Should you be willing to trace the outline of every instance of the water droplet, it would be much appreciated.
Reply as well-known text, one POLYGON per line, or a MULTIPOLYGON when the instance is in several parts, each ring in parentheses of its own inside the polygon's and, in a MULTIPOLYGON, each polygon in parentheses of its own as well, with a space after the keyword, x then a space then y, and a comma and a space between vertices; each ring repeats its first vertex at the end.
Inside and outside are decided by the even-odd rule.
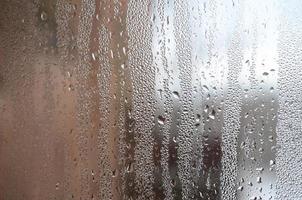
POLYGON ((61 184, 57 183, 56 183, 55 187, 56 185, 56 190, 59 190, 59 185, 61 184))
POLYGON ((200 114, 196 114, 196 122, 200 122, 201 118, 201 115, 200 114))
POLYGON ((256 168, 256 171, 262 172, 264 169, 263 167, 259 167, 261 168, 256 168))
POLYGON ((215 117, 216 113, 214 109, 213 109, 209 116, 209 118, 214 119, 215 119, 215 117))
POLYGON ((112 169, 112 177, 116 177, 117 173, 115 168, 113 171, 112 169))
POLYGON ((206 104, 204 111, 206 114, 208 112, 209 108, 208 104, 207 106, 206 104))
POLYGON ((96 59, 95 54, 93 52, 91 55, 93 60, 95 61, 96 59))
POLYGON ((159 115, 158 118, 158 123, 162 125, 164 124, 165 120, 166 120, 163 116, 159 115))
POLYGON ((69 91, 73 91, 74 89, 72 85, 73 84, 69 84, 68 89, 69 91))
POLYGON ((203 85, 203 89, 207 92, 209 91, 209 88, 205 85, 203 85))
POLYGON ((46 21, 47 19, 47 15, 45 11, 42 11, 40 17, 42 21, 46 21))
POLYGON ((179 97, 179 93, 177 91, 173 91, 173 93, 172 91, 173 97, 178 99, 179 97))
POLYGON ((245 118, 248 118, 249 114, 248 111, 245 115, 245 118))

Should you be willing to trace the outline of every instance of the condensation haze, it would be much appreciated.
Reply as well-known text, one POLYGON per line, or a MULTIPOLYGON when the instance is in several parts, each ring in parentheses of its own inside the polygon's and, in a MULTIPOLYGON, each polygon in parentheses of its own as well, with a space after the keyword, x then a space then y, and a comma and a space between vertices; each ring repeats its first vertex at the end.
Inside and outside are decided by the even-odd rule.
POLYGON ((0 200, 202 200, 302 200, 302 13, 302 2, 297 0, 87 0, 0 0, 0 200))

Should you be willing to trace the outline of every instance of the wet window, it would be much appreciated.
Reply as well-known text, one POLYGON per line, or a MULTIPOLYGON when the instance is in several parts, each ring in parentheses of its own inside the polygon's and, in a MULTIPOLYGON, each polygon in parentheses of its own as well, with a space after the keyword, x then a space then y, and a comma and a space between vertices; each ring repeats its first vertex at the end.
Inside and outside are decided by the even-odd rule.
POLYGON ((302 24, 301 17, 302 3, 298 0, 284 1, 236 0, 24 0, 0 0, 0 199, 13 200, 63 199, 68 200, 180 200, 184 199, 209 200, 302 200, 302 133, 302 67, 302 24))

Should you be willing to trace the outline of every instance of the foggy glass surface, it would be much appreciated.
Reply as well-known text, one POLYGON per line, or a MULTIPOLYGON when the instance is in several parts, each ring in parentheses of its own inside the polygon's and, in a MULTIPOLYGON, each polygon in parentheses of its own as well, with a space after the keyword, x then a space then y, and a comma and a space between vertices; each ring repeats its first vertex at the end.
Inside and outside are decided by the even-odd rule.
POLYGON ((183 199, 222 200, 302 200, 302 118, 302 2, 298 0, 140 0, 0 0, 0 200, 39 200, 43 199, 90 200, 179 200, 183 199))

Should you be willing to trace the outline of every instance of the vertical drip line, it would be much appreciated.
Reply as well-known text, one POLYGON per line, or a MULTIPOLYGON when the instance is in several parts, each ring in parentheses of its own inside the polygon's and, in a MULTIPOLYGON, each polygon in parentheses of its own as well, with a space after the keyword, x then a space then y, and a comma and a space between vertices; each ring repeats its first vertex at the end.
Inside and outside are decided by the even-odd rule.
MULTIPOLYGON (((127 38, 125 18, 127 11, 127 7, 126 2, 108 1, 102 1, 103 6, 102 7, 104 12, 99 13, 104 24, 103 29, 108 30, 108 42, 109 48, 106 50, 105 55, 108 59, 109 68, 107 73, 109 84, 106 89, 109 89, 109 102, 107 98, 106 101, 111 105, 106 108, 106 112, 113 113, 108 116, 109 125, 105 128, 109 129, 106 141, 108 146, 106 150, 109 163, 106 165, 109 171, 103 174, 111 181, 106 180, 111 183, 107 185, 106 192, 104 193, 112 199, 120 199, 134 191, 134 171, 132 170, 132 166, 134 154, 133 131, 132 131, 134 124, 131 115, 131 91, 131 81, 128 74, 127 59, 127 38)), ((107 74, 100 74, 101 78, 107 74)), ((106 181, 105 177, 103 180, 106 181)))
POLYGON ((154 182, 154 178, 153 174, 154 170, 153 151, 154 141, 152 135, 152 130, 154 126, 155 104, 154 92, 155 88, 155 68, 152 64, 152 24, 151 22, 152 10, 150 2, 146 1, 137 1, 131 0, 128 2, 127 21, 127 30, 129 38, 128 49, 128 64, 130 77, 133 85, 132 108, 132 116, 135 123, 133 131, 135 145, 134 156, 133 171, 135 171, 135 189, 130 198, 142 200, 147 199, 154 199, 154 194, 153 190, 154 182))
POLYGON ((201 75, 205 67, 202 64, 202 60, 203 58, 200 52, 201 47, 202 49, 204 32, 202 25, 205 20, 202 19, 203 4, 199 4, 199 0, 192 0, 192 13, 190 21, 192 25, 192 57, 191 55, 192 63, 192 71, 193 103, 194 121, 192 153, 192 180, 193 184, 192 191, 192 199, 203 199, 203 191, 201 190, 202 182, 202 169, 203 171, 202 162, 203 158, 202 151, 203 144, 202 143, 202 137, 204 130, 204 119, 202 114, 203 112, 204 102, 203 102, 205 98, 202 91, 202 79, 201 75))
POLYGON ((201 92, 202 96, 201 111, 199 118, 203 119, 203 129, 201 135, 201 144, 202 158, 201 162, 202 168, 199 170, 200 178, 197 186, 199 194, 195 194, 201 199, 211 199, 216 200, 221 199, 220 189, 221 161, 222 154, 221 147, 223 119, 223 103, 224 99, 223 92, 223 85, 225 64, 221 61, 224 57, 224 43, 220 41, 224 36, 221 26, 219 19, 219 8, 222 6, 215 1, 205 2, 200 10, 204 11, 205 19, 199 23, 203 23, 204 30, 199 31, 204 34, 205 41, 204 58, 202 62, 202 71, 200 81, 201 92))
POLYGON ((242 65, 242 45, 240 33, 239 31, 236 31, 233 36, 228 52, 228 80, 225 98, 224 124, 223 128, 222 141, 222 162, 221 189, 222 187, 221 199, 229 199, 236 200, 236 188, 237 166, 237 154, 236 150, 238 137, 240 129, 240 112, 242 104, 242 94, 241 87, 238 80, 242 65))
MULTIPOLYGON (((102 37, 108 37, 106 30, 102 30, 104 31, 100 38, 100 28, 104 25, 102 20, 100 20, 99 15, 104 5, 100 0, 96 0, 95 5, 95 14, 92 20, 92 25, 90 45, 89 51, 91 68, 88 77, 88 86, 91 91, 89 95, 90 101, 91 101, 89 117, 89 141, 88 145, 90 150, 88 158, 89 162, 90 195, 89 193, 91 199, 97 199, 102 198, 101 194, 106 194, 106 192, 102 193, 98 190, 100 187, 102 177, 108 175, 108 171, 102 171, 107 167, 106 164, 108 164, 108 160, 104 159, 100 159, 100 155, 104 154, 106 152, 100 152, 99 144, 104 142, 102 141, 100 133, 101 129, 100 123, 108 123, 104 121, 101 122, 101 115, 105 115, 107 119, 108 110, 107 113, 100 112, 100 104, 103 94, 99 92, 100 84, 99 86, 100 80, 99 81, 100 65, 103 64, 108 64, 108 56, 104 54, 108 47, 108 38, 104 38, 107 43, 103 44, 105 48, 100 47, 100 40, 104 41, 102 37), (100 163, 105 164, 105 168, 99 168, 100 163), (100 55, 102 49, 103 55, 100 55), (101 58, 104 62, 100 62, 101 58)), ((108 75, 107 73, 105 77, 105 81, 108 81, 108 75)), ((104 95, 108 95, 108 91, 104 91, 104 95)), ((107 185, 112 184, 112 181, 108 181, 107 185)), ((108 105, 101 105, 101 106, 105 107, 109 106, 108 105)), ((103 136, 108 138, 108 134, 103 136)), ((104 192, 108 189, 104 187, 104 192)), ((103 72, 106 73, 104 69, 103 68, 103 72)), ((105 66, 108 68, 110 66, 105 66)), ((101 124, 103 126, 105 124, 101 124)))
POLYGON ((128 54, 128 40, 127 23, 126 19, 128 10, 128 5, 126 1, 119 2, 115 0, 115 4, 120 6, 118 8, 120 13, 116 20, 117 22, 116 26, 121 28, 116 36, 118 41, 120 41, 118 46, 119 50, 118 54, 121 60, 118 66, 120 72, 119 74, 120 78, 121 90, 121 112, 119 122, 120 129, 121 131, 119 141, 120 141, 119 154, 122 156, 119 163, 120 167, 120 171, 122 180, 121 197, 122 198, 128 197, 133 199, 137 198, 136 184, 135 180, 136 172, 134 168, 135 164, 135 149, 137 143, 135 139, 135 130, 136 122, 133 115, 133 84, 131 76, 131 68, 129 67, 128 54))
POLYGON ((181 195, 176 196, 176 199, 186 199, 190 198, 192 187, 192 163, 191 156, 192 152, 193 136, 194 118, 193 114, 192 91, 192 68, 191 53, 192 49, 190 35, 191 37, 191 29, 189 21, 190 19, 190 12, 188 8, 190 7, 190 2, 181 0, 176 0, 174 5, 175 9, 174 17, 175 21, 174 25, 175 27, 176 50, 177 62, 177 67, 179 71, 180 87, 181 91, 180 102, 180 113, 179 132, 177 140, 178 144, 177 152, 178 162, 178 175, 180 180, 181 186, 181 195))
POLYGON ((166 199, 181 199, 181 184, 178 173, 179 169, 178 160, 178 139, 179 129, 178 125, 179 123, 180 103, 180 99, 179 99, 182 94, 180 90, 179 70, 177 67, 176 48, 176 44, 174 32, 174 22, 175 20, 174 15, 175 9, 174 5, 174 1, 166 0, 164 7, 165 14, 162 18, 164 26, 164 44, 162 52, 163 62, 165 67, 163 70, 165 75, 165 79, 163 81, 163 89, 165 101, 164 104, 166 117, 166 121, 163 132, 164 138, 163 160, 164 168, 164 180, 166 195, 166 199))
POLYGON ((176 147, 177 134, 178 132, 177 127, 175 127, 176 120, 175 119, 175 115, 173 115, 175 102, 179 102, 179 93, 177 85, 173 86, 176 76, 174 77, 172 73, 177 73, 177 70, 173 70, 175 67, 175 62, 174 58, 175 52, 175 38, 173 34, 173 23, 174 19, 172 13, 174 12, 173 1, 166 0, 164 1, 161 0, 158 8, 161 12, 159 18, 160 18, 161 26, 160 32, 162 36, 161 39, 160 54, 163 67, 162 71, 163 77, 162 81, 163 93, 163 108, 164 115, 166 120, 163 126, 162 136, 163 140, 162 143, 163 145, 161 153, 162 157, 161 161, 163 168, 163 174, 162 172, 164 189, 165 199, 168 200, 175 198, 175 189, 179 183, 179 179, 177 175, 177 153, 171 154, 171 150, 176 147))
MULTIPOLYGON (((302 61, 301 62, 302 53, 301 42, 302 44, 301 29, 302 31, 301 21, 295 21, 299 19, 300 13, 298 14, 293 12, 295 19, 291 19, 287 16, 281 21, 284 26, 280 31, 280 37, 278 43, 278 53, 279 57, 278 62, 280 69, 278 73, 279 103, 278 121, 277 130, 277 142, 278 150, 276 159, 277 189, 276 195, 278 199, 302 199, 302 180, 301 175, 302 145, 301 130, 302 132, 301 117, 302 104, 301 100, 302 94, 302 85, 301 81, 302 73, 301 69, 302 61)), ((301 9, 301 6, 297 8, 301 9)))
POLYGON ((152 133, 154 140, 153 152, 154 168, 154 184, 153 188, 155 199, 162 200, 167 197, 166 193, 166 183, 164 182, 165 176, 163 170, 165 163, 164 157, 165 155, 161 152, 165 151, 164 141, 167 136, 164 132, 164 128, 168 122, 168 116, 166 116, 164 104, 165 100, 164 87, 164 81, 166 77, 164 70, 165 66, 163 62, 164 56, 162 55, 163 53, 164 42, 163 21, 164 10, 163 9, 164 1, 158 0, 153 2, 152 7, 152 49, 153 61, 152 65, 157 69, 155 76, 155 88, 156 106, 155 117, 164 121, 155 120, 155 125, 152 133))
POLYGON ((111 65, 109 63, 109 31, 103 23, 98 27, 99 37, 99 67, 97 75, 98 79, 99 97, 100 98, 99 103, 100 120, 98 140, 99 140, 98 146, 99 152, 99 158, 100 162, 98 164, 99 172, 100 174, 99 197, 105 199, 112 199, 112 194, 111 190, 112 184, 111 177, 110 152, 110 145, 108 141, 109 140, 110 128, 111 125, 110 120, 110 116, 114 114, 110 108, 113 100, 112 96, 113 96, 111 87, 112 69, 111 65))
POLYGON ((88 1, 81 1, 81 8, 79 21, 78 32, 79 36, 78 37, 77 43, 79 55, 76 74, 78 82, 76 86, 78 100, 77 105, 78 116, 77 116, 79 123, 79 132, 77 136, 77 140, 79 141, 80 155, 80 174, 81 184, 80 188, 81 193, 81 197, 85 199, 91 198, 89 194, 89 178, 90 173, 88 156, 89 152, 89 136, 88 138, 89 128, 90 111, 91 101, 90 96, 92 91, 88 88, 89 75, 91 68, 89 50, 91 30, 92 30, 92 16, 94 16, 95 8, 95 0, 90 0, 88 1))
POLYGON ((99 88, 100 96, 99 94, 100 102, 100 133, 99 137, 100 141, 99 146, 101 160, 99 164, 100 169, 100 197, 103 199, 114 199, 112 200, 120 199, 120 193, 118 192, 120 179, 119 172, 119 151, 118 153, 119 143, 118 139, 120 136, 120 130, 118 126, 121 109, 120 103, 121 89, 118 73, 118 58, 114 57, 116 48, 115 39, 112 35, 116 30, 112 14, 113 6, 111 1, 98 1, 100 11, 96 14, 95 18, 100 21, 99 32, 99 48, 92 59, 98 59, 100 63, 98 75, 99 88))
POLYGON ((222 140, 222 148, 221 171, 221 177, 220 175, 221 183, 220 187, 221 195, 221 199, 225 199, 236 200, 236 180, 238 171, 237 162, 237 154, 236 147, 237 149, 238 136, 240 133, 240 115, 242 103, 242 97, 243 93, 238 79, 242 69, 243 59, 241 31, 241 21, 242 16, 241 3, 233 2, 226 8, 231 11, 228 16, 231 21, 226 28, 231 28, 227 35, 226 48, 226 60, 227 64, 226 71, 226 78, 225 82, 226 84, 224 92, 224 110, 223 117, 222 140))

